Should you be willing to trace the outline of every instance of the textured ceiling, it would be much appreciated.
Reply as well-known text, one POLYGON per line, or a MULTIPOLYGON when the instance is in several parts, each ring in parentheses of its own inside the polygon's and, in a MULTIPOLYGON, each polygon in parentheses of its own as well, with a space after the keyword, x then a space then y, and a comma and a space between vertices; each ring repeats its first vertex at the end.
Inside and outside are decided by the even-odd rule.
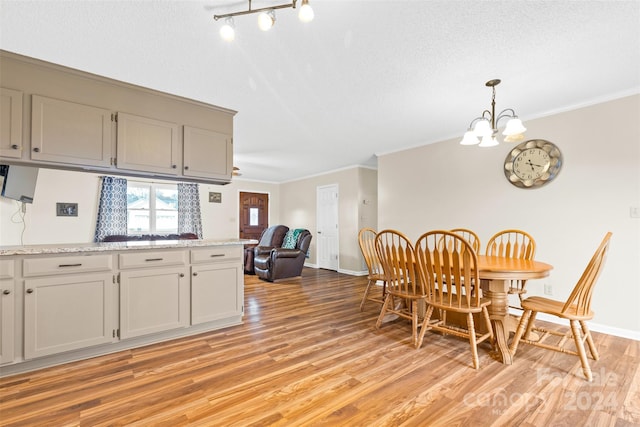
MULTIPOLYGON (((512 106, 523 120, 640 92, 640 1, 389 1, 309 0, 316 14, 313 22, 303 25, 292 8, 277 11, 277 23, 269 33, 257 30, 256 15, 236 17, 236 41, 224 43, 217 33, 222 23, 212 20, 213 14, 246 9, 248 2, 233 0, 185 1, 0 1, 0 48, 142 86, 184 96, 238 111, 234 121, 234 163, 243 171, 242 179, 282 182, 355 165, 376 165, 376 155, 462 136, 470 120, 490 105, 491 92, 483 83, 492 78, 503 79, 497 90, 497 110, 512 106)), ((253 9, 286 1, 254 0, 253 9)))

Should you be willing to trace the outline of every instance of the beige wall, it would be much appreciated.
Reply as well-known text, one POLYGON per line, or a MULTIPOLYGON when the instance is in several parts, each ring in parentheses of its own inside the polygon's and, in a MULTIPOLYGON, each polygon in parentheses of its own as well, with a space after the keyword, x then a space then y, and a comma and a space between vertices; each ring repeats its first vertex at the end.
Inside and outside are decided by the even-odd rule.
POLYGON ((607 231, 613 232, 609 256, 594 295, 595 323, 613 329, 632 331, 640 340, 640 218, 630 218, 630 206, 640 207, 640 97, 637 95, 526 122, 528 139, 540 138, 554 142, 562 150, 565 165, 555 181, 542 188, 530 190, 519 189, 508 183, 502 171, 504 160, 512 144, 504 143, 497 147, 487 149, 460 146, 457 139, 381 156, 378 160, 378 202, 379 228, 398 228, 414 239, 429 229, 467 227, 476 231, 484 244, 493 233, 503 228, 518 228, 530 232, 537 241, 537 259, 551 263, 555 268, 547 279, 532 282, 528 287, 530 294, 543 294, 544 282, 552 286, 554 298, 565 299, 607 231))
POLYGON ((282 184, 280 210, 282 222, 292 228, 308 228, 314 236, 311 243, 309 265, 317 265, 316 200, 317 187, 337 184, 339 193, 339 271, 347 273, 360 274, 366 271, 357 242, 357 234, 362 222, 360 218, 364 216, 366 222, 375 227, 376 215, 373 211, 376 203, 376 193, 377 171, 360 167, 355 167, 282 184), (372 205, 363 205, 365 196, 371 201, 372 205))

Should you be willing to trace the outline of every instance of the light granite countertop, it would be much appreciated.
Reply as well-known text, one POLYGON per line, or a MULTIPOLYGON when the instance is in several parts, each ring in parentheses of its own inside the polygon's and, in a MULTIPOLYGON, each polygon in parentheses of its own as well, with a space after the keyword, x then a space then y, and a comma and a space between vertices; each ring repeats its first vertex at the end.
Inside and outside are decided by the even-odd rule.
POLYGON ((59 244, 13 246, 0 246, 0 256, 30 255, 51 254, 76 253, 133 250, 156 249, 208 247, 215 246, 234 245, 257 244, 258 240, 246 239, 213 239, 209 240, 166 240, 144 241, 111 242, 95 243, 59 244))

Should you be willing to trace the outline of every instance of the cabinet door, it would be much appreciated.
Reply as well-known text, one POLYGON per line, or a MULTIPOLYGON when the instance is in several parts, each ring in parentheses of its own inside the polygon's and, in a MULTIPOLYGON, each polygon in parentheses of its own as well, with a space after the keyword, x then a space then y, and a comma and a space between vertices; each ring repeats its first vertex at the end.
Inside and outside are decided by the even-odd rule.
POLYGON ((15 302, 14 291, 15 293, 15 265, 13 260, 0 260, 0 364, 4 363, 13 362, 15 354, 14 350, 15 324, 14 318, 15 302))
POLYGON ((25 280, 24 314, 25 360, 38 357, 111 342, 114 336, 113 299, 112 294, 114 287, 112 273, 102 273, 100 274, 81 274, 66 276, 54 276, 25 280))
POLYGON ((32 95, 32 124, 31 147, 31 159, 36 160, 75 164, 76 165, 110 166, 112 161, 112 129, 111 114, 109 110, 41 96, 32 95))
POLYGON ((0 88, 0 156, 15 158, 20 158, 22 154, 22 107, 23 93, 12 89, 0 88))
POLYGON ((187 268, 155 268, 142 270, 126 271, 120 272, 120 337, 124 339, 187 326, 189 321, 189 279, 186 274, 187 268))
POLYGON ((14 358, 14 336, 15 332, 14 311, 14 305, 15 301, 14 292, 14 288, 15 284, 13 279, 0 279, 0 364, 5 363, 12 362, 14 358))
POLYGON ((178 125, 171 123, 120 112, 117 121, 117 168, 175 175, 179 174, 180 155, 178 135, 178 125))
POLYGON ((243 269, 238 262, 232 263, 207 264, 192 266, 191 291, 191 324, 197 324, 242 315, 243 311, 243 269))
POLYGON ((232 137, 229 135, 209 130, 201 129, 188 126, 184 126, 184 133, 183 137, 184 145, 183 149, 184 157, 183 175, 192 177, 222 179, 230 180, 232 175, 233 161, 233 154, 232 137))

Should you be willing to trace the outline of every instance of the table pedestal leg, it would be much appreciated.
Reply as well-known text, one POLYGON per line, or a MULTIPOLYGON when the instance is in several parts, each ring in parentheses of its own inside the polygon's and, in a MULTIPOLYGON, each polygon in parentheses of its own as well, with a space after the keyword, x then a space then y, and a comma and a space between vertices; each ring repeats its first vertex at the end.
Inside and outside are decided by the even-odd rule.
POLYGON ((508 282, 501 280, 491 280, 488 284, 488 288, 484 295, 489 298, 492 302, 488 309, 495 337, 495 342, 496 346, 491 355, 506 365, 511 365, 513 361, 512 356, 508 348, 509 326, 510 322, 508 308, 508 282))

